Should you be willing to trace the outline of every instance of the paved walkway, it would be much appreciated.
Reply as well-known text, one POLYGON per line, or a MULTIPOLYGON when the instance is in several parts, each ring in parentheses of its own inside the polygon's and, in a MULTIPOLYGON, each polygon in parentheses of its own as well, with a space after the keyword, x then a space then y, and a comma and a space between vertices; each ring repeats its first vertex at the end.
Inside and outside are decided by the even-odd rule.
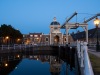
POLYGON ((88 52, 95 55, 95 56, 100 57, 100 52, 96 52, 96 50, 94 49, 88 49, 88 52))

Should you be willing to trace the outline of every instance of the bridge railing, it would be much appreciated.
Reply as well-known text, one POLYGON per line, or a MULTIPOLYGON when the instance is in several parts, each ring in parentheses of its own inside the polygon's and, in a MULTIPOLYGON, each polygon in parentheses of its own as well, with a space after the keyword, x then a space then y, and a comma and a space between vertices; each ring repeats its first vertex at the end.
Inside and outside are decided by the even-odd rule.
POLYGON ((79 64, 80 65, 81 75, 94 75, 92 67, 90 61, 89 57, 88 52, 87 42, 81 42, 83 41, 79 42, 81 41, 77 41, 77 51, 79 64))
POLYGON ((33 44, 35 45, 27 44, 29 45, 23 44, 15 44, 13 45, 0 45, 0 50, 5 50, 9 49, 7 50, 14 49, 20 49, 33 47, 38 46, 66 46, 63 44, 33 44))
POLYGON ((34 45, 30 45, 20 44, 15 44, 13 45, 0 45, 0 50, 5 50, 9 49, 7 50, 14 49, 19 49, 31 47, 34 45))

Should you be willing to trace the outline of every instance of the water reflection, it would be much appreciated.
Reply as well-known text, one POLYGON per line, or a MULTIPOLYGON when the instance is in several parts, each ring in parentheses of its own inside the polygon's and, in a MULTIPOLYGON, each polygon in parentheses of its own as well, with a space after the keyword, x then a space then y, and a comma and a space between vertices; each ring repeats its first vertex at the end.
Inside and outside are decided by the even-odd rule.
POLYGON ((0 56, 0 75, 42 75, 40 74, 45 75, 74 75, 74 68, 72 71, 68 68, 70 68, 69 65, 66 65, 67 62, 65 62, 60 58, 58 57, 60 56, 50 55, 27 55, 19 53, 14 53, 16 54, 4 54, 0 56))

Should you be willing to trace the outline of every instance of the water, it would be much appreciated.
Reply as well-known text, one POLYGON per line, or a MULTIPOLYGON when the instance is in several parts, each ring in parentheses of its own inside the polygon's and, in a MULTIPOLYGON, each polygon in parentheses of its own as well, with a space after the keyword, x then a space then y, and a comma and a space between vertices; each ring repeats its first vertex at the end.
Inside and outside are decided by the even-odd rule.
POLYGON ((1 58, 2 61, 0 65, 0 75, 75 75, 75 71, 74 68, 70 69, 70 65, 68 64, 66 63, 68 62, 62 61, 64 60, 55 55, 25 55, 15 54, 12 56, 11 54, 9 57, 7 56, 1 58), (6 57, 8 58, 5 58, 6 57))

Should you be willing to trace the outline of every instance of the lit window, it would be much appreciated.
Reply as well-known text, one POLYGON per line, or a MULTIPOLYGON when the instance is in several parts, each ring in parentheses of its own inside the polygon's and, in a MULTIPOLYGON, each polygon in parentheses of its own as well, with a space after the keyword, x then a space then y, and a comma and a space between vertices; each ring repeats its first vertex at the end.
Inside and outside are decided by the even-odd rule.
POLYGON ((38 35, 34 35, 34 37, 38 37, 38 35))
POLYGON ((33 37, 33 35, 30 35, 30 37, 33 37))

